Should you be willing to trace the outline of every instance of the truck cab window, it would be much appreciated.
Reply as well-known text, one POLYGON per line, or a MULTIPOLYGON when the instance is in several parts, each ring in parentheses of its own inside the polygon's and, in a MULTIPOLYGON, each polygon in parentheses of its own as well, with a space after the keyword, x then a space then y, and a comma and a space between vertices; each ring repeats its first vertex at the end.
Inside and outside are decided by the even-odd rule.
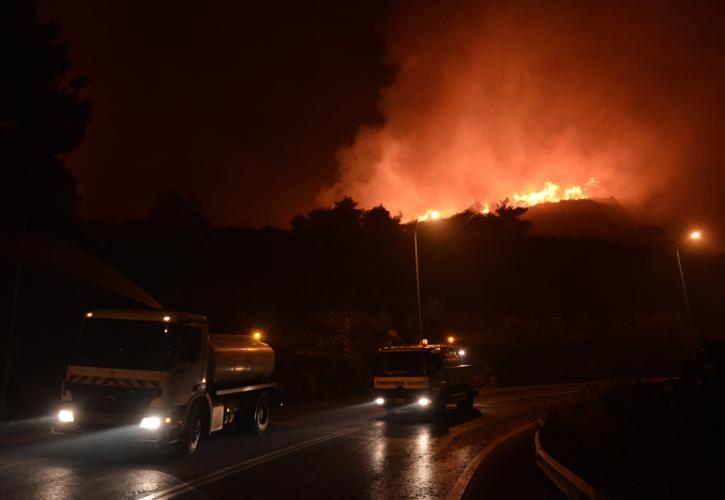
POLYGON ((192 363, 198 360, 200 355, 201 333, 201 328, 193 326, 184 326, 179 333, 177 348, 177 354, 176 358, 178 363, 192 363))
POLYGON ((444 358, 443 360, 443 355, 440 353, 435 353, 431 355, 431 362, 434 370, 438 370, 443 366, 444 358))

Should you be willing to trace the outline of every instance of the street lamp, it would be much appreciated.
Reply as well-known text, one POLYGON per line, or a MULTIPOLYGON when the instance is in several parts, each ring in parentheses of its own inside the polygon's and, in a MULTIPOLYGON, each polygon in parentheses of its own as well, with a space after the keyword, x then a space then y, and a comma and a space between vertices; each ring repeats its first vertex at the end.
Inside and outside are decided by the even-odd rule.
MULTIPOLYGON (((691 329, 693 326, 693 319, 687 291, 685 279, 680 255, 679 248, 676 246, 675 248, 679 272, 681 280, 681 285, 687 313, 689 322, 691 329)), ((688 240, 697 242, 702 239, 702 232, 699 230, 692 230, 688 236, 688 240)))
POLYGON ((424 222, 429 220, 434 221, 440 219, 440 212, 433 210, 429 210, 426 214, 417 219, 414 225, 414 252, 415 260, 416 282, 418 316, 419 338, 423 339, 422 311, 421 302, 420 279, 419 264, 418 241, 418 222, 424 222))

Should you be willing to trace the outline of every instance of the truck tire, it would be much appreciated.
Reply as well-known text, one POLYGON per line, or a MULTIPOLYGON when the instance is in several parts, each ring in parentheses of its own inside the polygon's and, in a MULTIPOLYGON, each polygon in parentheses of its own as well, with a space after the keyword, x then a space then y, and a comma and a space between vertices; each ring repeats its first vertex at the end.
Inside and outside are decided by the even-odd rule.
POLYGON ((262 392, 256 400, 256 403, 251 415, 251 425, 252 431, 256 434, 261 434, 265 432, 269 426, 271 401, 269 396, 266 392, 262 392))
POLYGON ((447 395, 442 394, 437 398, 433 399, 433 413, 437 415, 444 415, 447 410, 447 395))
POLYGON ((456 403, 457 409, 460 411, 472 411, 474 407, 474 400, 473 396, 470 396, 465 399, 461 400, 456 403))
POLYGON ((190 411, 185 425, 181 433, 177 448, 178 455, 191 455, 196 452, 197 449, 202 436, 204 424, 201 412, 201 408, 199 404, 195 404, 190 411))

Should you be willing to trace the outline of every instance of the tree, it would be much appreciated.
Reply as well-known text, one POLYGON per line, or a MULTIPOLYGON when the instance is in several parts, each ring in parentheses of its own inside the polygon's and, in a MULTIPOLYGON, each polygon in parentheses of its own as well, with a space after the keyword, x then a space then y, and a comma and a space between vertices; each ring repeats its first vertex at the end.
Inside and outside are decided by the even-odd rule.
POLYGON ((508 198, 506 198, 497 205, 495 212, 498 218, 498 221, 503 229, 509 234, 519 236, 526 234, 530 229, 531 225, 530 221, 522 220, 521 216, 529 209, 525 207, 516 207, 510 206, 508 198))
POLYGON ((361 225, 361 219, 365 211, 357 206, 358 204, 350 197, 347 196, 336 202, 332 208, 317 208, 312 210, 306 215, 299 215, 292 219, 292 227, 294 231, 313 234, 346 237, 359 232, 361 225))
POLYGON ((20 0, 5 0, 0 7, 0 138, 0 225, 4 232, 60 233, 76 220, 79 197, 75 185, 75 180, 67 170, 62 156, 79 147, 90 116, 90 101, 81 98, 79 90, 89 83, 87 76, 67 80, 71 66, 68 56, 68 44, 60 40, 60 29, 56 23, 41 23, 36 21, 36 3, 20 0))
POLYGON ((390 213, 382 204, 366 211, 362 216, 362 226, 368 231, 375 234, 386 236, 399 231, 401 215, 392 217, 390 213))
POLYGON ((184 195, 175 191, 167 191, 160 194, 156 199, 148 220, 149 224, 157 234, 170 234, 177 235, 197 232, 209 226, 203 215, 200 203, 196 198, 184 195))

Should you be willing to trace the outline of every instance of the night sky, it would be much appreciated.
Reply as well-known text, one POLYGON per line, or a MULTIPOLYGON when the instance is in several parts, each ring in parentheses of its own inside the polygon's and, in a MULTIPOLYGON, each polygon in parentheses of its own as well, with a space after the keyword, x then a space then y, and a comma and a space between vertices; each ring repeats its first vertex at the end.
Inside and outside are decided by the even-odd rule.
POLYGON ((379 26, 386 2, 246 2, 215 3, 163 1, 110 2, 64 1, 40 2, 40 19, 60 21, 64 39, 71 43, 72 72, 90 75, 93 84, 83 93, 93 100, 92 122, 82 147, 66 159, 70 169, 78 177, 84 217, 125 219, 145 217, 159 191, 172 189, 198 197, 207 216, 216 224, 285 225, 293 215, 311 207, 321 187, 334 179, 336 149, 353 140, 358 125, 380 121, 377 105, 380 88, 392 79, 393 69, 385 64, 379 26))
POLYGON ((597 2, 561 1, 544 4, 538 1, 480 2, 461 0, 453 2, 273 2, 216 4, 167 2, 46 2, 41 5, 42 18, 59 20, 71 48, 74 71, 92 77, 93 119, 84 145, 66 160, 79 181, 83 215, 94 218, 113 217, 120 220, 145 216, 157 192, 172 188, 197 197, 213 223, 285 225, 294 214, 349 194, 366 206, 380 204, 411 218, 429 209, 453 210, 541 189, 548 180, 564 187, 594 182, 591 197, 614 197, 644 220, 660 222, 674 216, 714 233, 724 233, 723 117, 725 112, 725 16, 719 2, 597 2))

